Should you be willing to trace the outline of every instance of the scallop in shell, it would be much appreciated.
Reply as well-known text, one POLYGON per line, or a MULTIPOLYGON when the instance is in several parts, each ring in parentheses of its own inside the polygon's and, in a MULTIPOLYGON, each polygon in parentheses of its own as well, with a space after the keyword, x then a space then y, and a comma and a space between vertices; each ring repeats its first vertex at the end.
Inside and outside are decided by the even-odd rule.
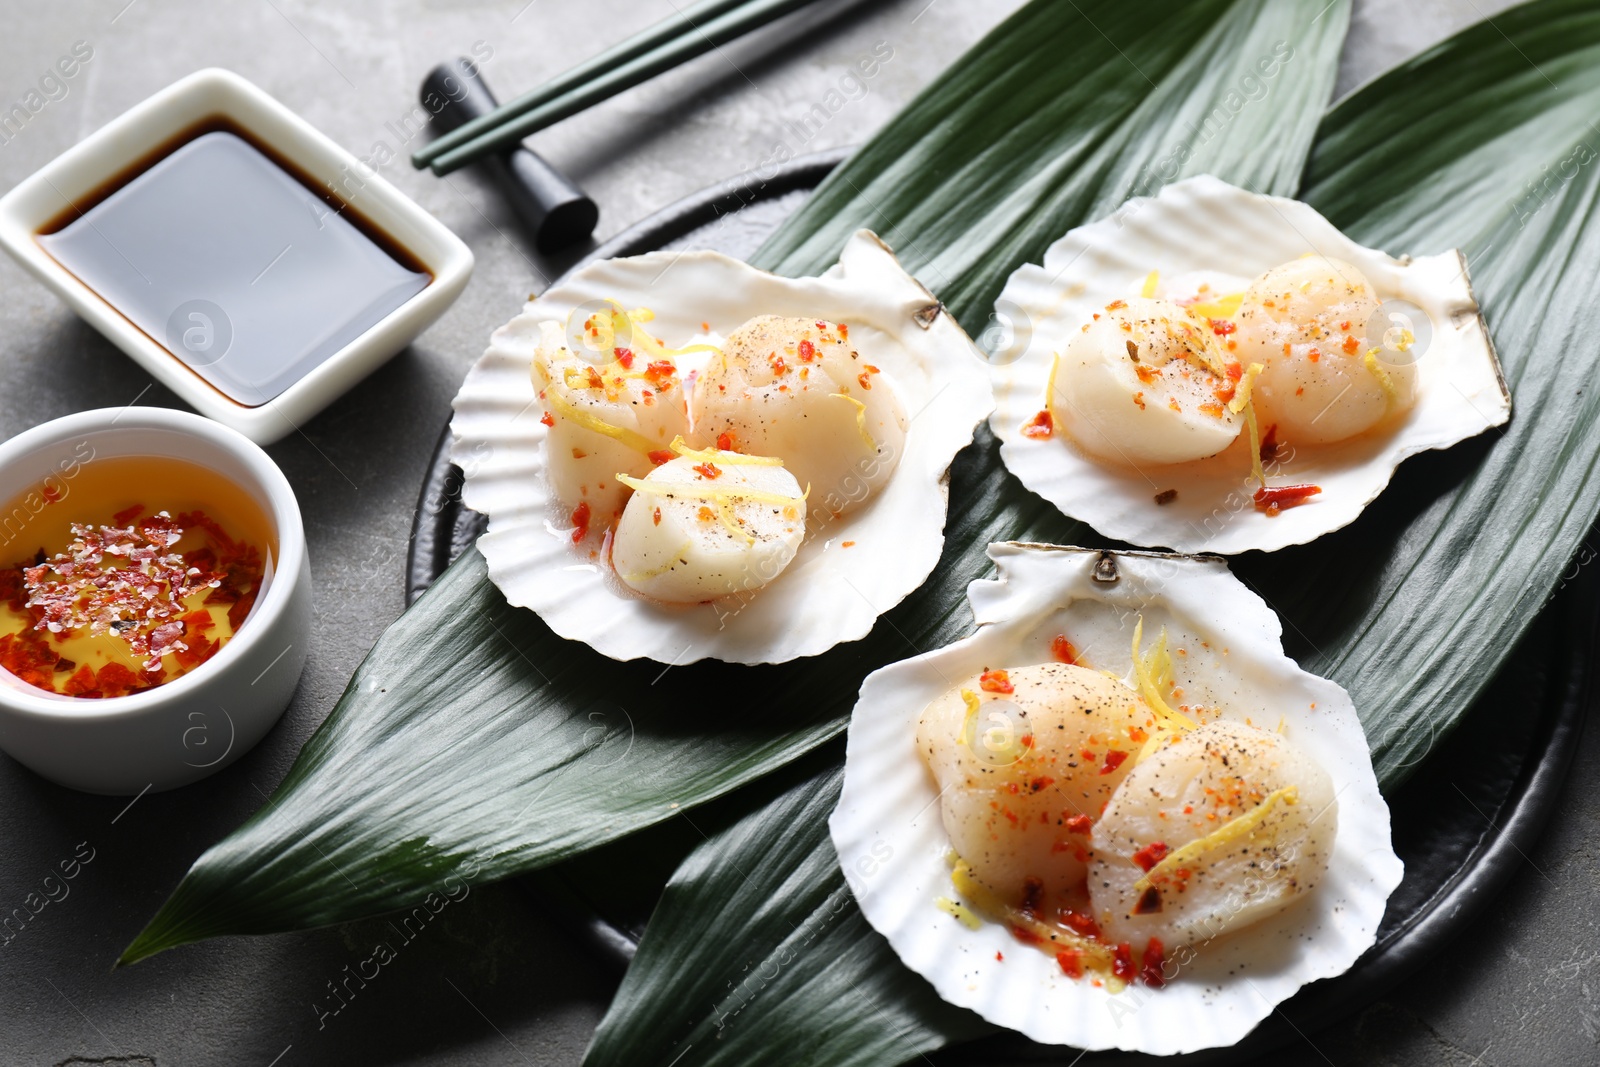
POLYGON ((1131 200, 1105 219, 1074 229, 1050 246, 1041 265, 1027 264, 1012 274, 996 306, 1010 336, 990 354, 997 406, 991 421, 1005 464, 1027 487, 1108 537, 1144 546, 1229 554, 1305 543, 1348 524, 1384 489, 1402 459, 1425 450, 1446 448, 1508 420, 1511 403, 1460 252, 1397 259, 1357 244, 1305 203, 1255 194, 1205 175, 1168 185, 1156 197, 1131 200))
POLYGON ((558 633, 618 660, 644 657, 676 665, 707 658, 743 663, 783 662, 865 636, 879 616, 923 583, 942 551, 949 463, 993 407, 987 372, 976 348, 934 297, 901 268, 890 249, 866 230, 847 241, 838 264, 820 278, 784 279, 712 251, 661 252, 585 265, 531 303, 496 333, 455 399, 452 458, 465 472, 464 501, 491 520, 479 544, 491 577, 512 604, 532 608, 558 633), (787 432, 796 423, 816 432, 787 432))
POLYGON ((1403 875, 1364 736, 1349 697, 1337 684, 1303 671, 1282 652, 1279 619, 1217 559, 1008 543, 989 546, 999 576, 968 587, 978 630, 965 640, 875 671, 864 683, 850 723, 844 786, 829 827, 843 870, 867 919, 945 1000, 1040 1042, 1166 1055, 1232 1045, 1307 982, 1342 974, 1373 942, 1389 896, 1403 875), (1035 917, 1055 908, 1066 924, 1100 941, 1055 941, 1035 917), (1150 936, 1167 939, 1158 980, 1148 981, 1150 936), (1107 974, 1072 976, 1088 967, 1078 948, 1107 955, 1107 974), (1127 985, 1116 979, 1120 944, 1135 944, 1127 985))

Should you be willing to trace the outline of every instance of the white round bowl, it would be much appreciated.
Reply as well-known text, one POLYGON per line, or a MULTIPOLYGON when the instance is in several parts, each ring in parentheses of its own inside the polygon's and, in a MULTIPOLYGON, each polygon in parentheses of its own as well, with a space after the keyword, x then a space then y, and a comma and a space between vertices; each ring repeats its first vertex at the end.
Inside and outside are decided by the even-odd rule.
POLYGON ((278 547, 272 583, 239 633, 205 664, 165 685, 122 697, 96 700, 45 693, 0 668, 0 749, 43 776, 68 787, 99 794, 129 795, 174 788, 204 778, 239 758, 262 738, 288 706, 305 662, 311 622, 310 570, 300 511, 289 482, 268 455, 241 433, 195 414, 161 408, 131 407, 94 410, 60 418, 29 430, 0 445, 0 501, 15 499, 31 486, 98 459, 125 456, 166 456, 205 466, 237 484, 256 500, 271 524, 278 547))

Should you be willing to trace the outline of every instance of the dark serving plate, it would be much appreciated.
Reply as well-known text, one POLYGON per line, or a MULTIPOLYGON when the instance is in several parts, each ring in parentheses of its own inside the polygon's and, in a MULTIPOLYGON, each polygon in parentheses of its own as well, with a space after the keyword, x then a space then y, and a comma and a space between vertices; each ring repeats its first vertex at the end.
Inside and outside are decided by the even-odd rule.
MULTIPOLYGON (((1294 1043, 1360 1010, 1412 975, 1450 940, 1473 925, 1524 860, 1551 814, 1593 696, 1590 681, 1600 635, 1600 594, 1593 568, 1586 568, 1556 594, 1512 658, 1519 668, 1496 681, 1453 733, 1436 745, 1413 776, 1390 796, 1395 847, 1407 867, 1404 880, 1391 898, 1374 947, 1345 975, 1308 986, 1287 1002, 1237 1046, 1161 1061, 1172 1064, 1239 1063, 1294 1043)), ((750 175, 709 189, 657 213, 596 249, 585 261, 673 248, 708 248, 747 257, 843 158, 842 152, 800 158, 765 179, 750 175)), ((407 566, 407 599, 410 604, 486 527, 487 519, 461 504, 462 473, 448 460, 449 432, 446 426, 429 465, 415 517, 407 566)), ((653 890, 629 906, 590 903, 543 877, 528 888, 546 904, 553 888, 597 951, 625 965, 648 917, 653 890)), ((934 1058, 948 1064, 1078 1063, 1099 1064, 1154 1062, 1147 1057, 1116 1053, 1085 1056, 1003 1034, 944 1052, 934 1058)))

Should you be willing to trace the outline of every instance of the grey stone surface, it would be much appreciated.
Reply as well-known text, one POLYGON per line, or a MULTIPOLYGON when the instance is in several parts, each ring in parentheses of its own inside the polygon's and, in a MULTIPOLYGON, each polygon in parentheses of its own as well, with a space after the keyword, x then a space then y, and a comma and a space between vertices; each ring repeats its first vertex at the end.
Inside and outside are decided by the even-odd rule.
MULTIPOLYGON (((484 887, 449 907, 339 1010, 328 989, 383 941, 401 940, 384 919, 298 934, 217 941, 170 952, 125 972, 109 966, 194 858, 262 804, 376 637, 401 609, 401 564, 422 469, 458 382, 490 331, 566 265, 536 256, 487 188, 465 173, 441 182, 408 168, 401 126, 429 66, 480 41, 493 50, 484 75, 506 97, 674 10, 671 2, 503 0, 337 4, 295 0, 242 0, 238 3, 78 0, 9 8, 0 40, 0 102, 19 98, 75 40, 91 42, 95 56, 69 90, 0 150, 0 189, 9 186, 137 100, 200 66, 225 65, 254 80, 357 154, 395 153, 382 172, 463 236, 479 259, 466 295, 408 351, 271 452, 293 482, 306 516, 318 593, 315 649, 293 707, 257 750, 207 783, 136 801, 84 796, 48 784, 0 756, 0 908, 21 901, 54 865, 86 841, 95 858, 0 954, 0 1063, 19 1064, 577 1064, 614 981, 513 887, 484 887)), ((835 2, 729 47, 539 135, 533 144, 590 190, 602 206, 601 237, 686 194, 767 160, 783 144, 794 153, 858 142, 1016 3, 894 0, 854 8, 835 2), (868 92, 807 139, 791 124, 879 40, 895 50, 868 92)), ((1598 896, 1593 829, 1600 805, 1585 785, 1600 773, 1600 736, 1589 734, 1559 816, 1491 916, 1420 979, 1333 1033, 1311 1034, 1293 1061, 1350 1064, 1580 1063, 1600 1060, 1600 941, 1587 917, 1598 896)), ((8 260, 0 268, 0 437, 90 406, 177 402, 8 260)), ((1357 3, 1340 92, 1502 3, 1357 3)))

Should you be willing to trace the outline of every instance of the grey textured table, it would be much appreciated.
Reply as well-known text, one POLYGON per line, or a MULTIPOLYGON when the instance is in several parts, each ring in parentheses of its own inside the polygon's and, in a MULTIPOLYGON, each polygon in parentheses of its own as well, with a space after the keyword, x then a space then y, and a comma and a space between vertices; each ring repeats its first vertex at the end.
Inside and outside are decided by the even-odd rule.
MULTIPOLYGON (((499 0, 341 4, 303 0, 246 0, 228 4, 147 0, 13 5, 0 38, 0 101, 19 99, 76 40, 94 47, 88 67, 0 152, 2 190, 130 105, 193 69, 216 64, 242 72, 356 153, 394 152, 383 173, 459 233, 477 254, 477 273, 462 299, 411 348, 272 452, 293 483, 305 513, 318 592, 315 648, 294 705, 260 747, 203 784, 137 800, 89 797, 52 786, 0 756, 0 908, 16 905, 84 842, 94 859, 0 954, 0 1062, 7 1064, 577 1064, 614 981, 511 887, 483 887, 449 910, 336 1015, 325 1016, 329 984, 383 935, 383 919, 314 932, 202 943, 113 974, 109 966, 197 855, 261 805, 380 632, 399 613, 407 532, 424 464, 458 383, 490 331, 567 264, 537 257, 489 189, 465 173, 440 182, 405 165, 405 125, 421 75, 433 64, 481 42, 493 51, 484 76, 507 96, 674 10, 670 0, 499 0)), ((799 19, 810 27, 798 44, 794 21, 722 50, 540 135, 534 143, 602 203, 601 238, 696 189, 762 163, 783 143, 795 153, 861 141, 1015 2, 888 0, 851 12, 836 2, 799 19), (870 89, 803 142, 793 122, 879 40, 894 50, 870 89)), ((1332 1032, 1310 1034, 1293 1061, 1344 1064, 1550 1064, 1600 1061, 1600 935, 1591 919, 1600 891, 1593 837, 1600 801, 1586 785, 1600 776, 1600 731, 1590 730, 1555 822, 1490 917, 1416 981, 1332 1032)), ((89 407, 178 402, 7 260, 0 270, 0 436, 89 407)), ((1341 93, 1501 2, 1358 3, 1339 83, 1341 93)))

